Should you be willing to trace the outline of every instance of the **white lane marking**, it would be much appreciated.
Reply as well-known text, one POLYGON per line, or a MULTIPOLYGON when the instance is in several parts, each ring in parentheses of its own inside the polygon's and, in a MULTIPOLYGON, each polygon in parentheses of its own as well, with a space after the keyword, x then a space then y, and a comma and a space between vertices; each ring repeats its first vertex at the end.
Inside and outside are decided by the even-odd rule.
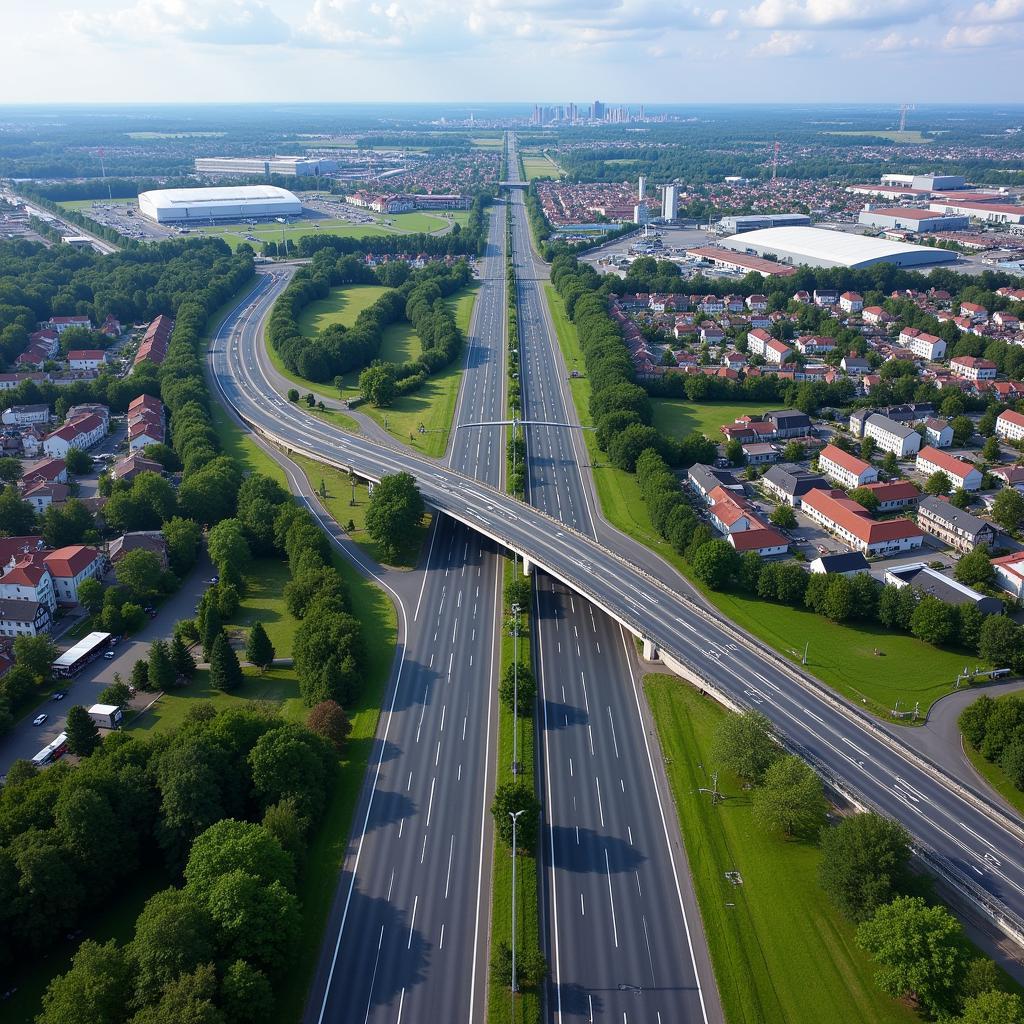
POLYGON ((607 881, 613 931, 613 937, 615 948, 618 948, 617 926, 616 921, 609 857, 607 849, 605 849, 604 854, 605 856, 607 881))
POLYGON ((411 917, 408 941, 407 944, 407 949, 411 949, 411 943, 414 931, 414 927, 418 904, 418 894, 414 899, 414 904, 411 917))
POLYGON ((603 828, 605 824, 603 812, 603 807, 601 797, 601 792, 599 779, 596 775, 595 780, 600 819, 601 827, 603 828))
POLYGON ((371 982, 369 989, 366 1011, 364 1018, 364 1024, 369 1020, 370 1013, 372 1005, 373 991, 381 953, 384 929, 383 924, 381 927, 373 971, 371 977, 371 982))
POLYGON ((432 812, 432 805, 434 796, 436 777, 433 777, 431 783, 427 814, 426 819, 426 827, 429 828, 432 812))
POLYGON ((607 709, 613 742, 613 745, 616 759, 619 759, 619 750, 617 744, 616 734, 614 724, 611 707, 608 705, 607 709))
POLYGON ((450 882, 454 848, 454 834, 452 834, 450 841, 450 847, 447 870, 444 898, 447 900, 449 895, 450 882))

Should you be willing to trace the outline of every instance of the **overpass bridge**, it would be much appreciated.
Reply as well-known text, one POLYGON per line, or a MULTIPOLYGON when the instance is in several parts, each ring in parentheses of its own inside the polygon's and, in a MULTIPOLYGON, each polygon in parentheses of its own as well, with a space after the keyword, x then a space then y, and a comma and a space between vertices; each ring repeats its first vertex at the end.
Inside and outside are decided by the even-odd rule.
POLYGON ((516 190, 520 190, 525 191, 528 187, 528 183, 524 181, 499 181, 499 189, 516 190))
POLYGON ((753 707, 768 716, 786 742, 819 768, 835 788, 903 823, 915 838, 915 847, 1013 939, 1024 946, 1024 830, 1018 820, 978 791, 954 779, 903 744, 879 722, 728 621, 680 593, 683 583, 674 589, 601 544, 511 496, 405 448, 345 432, 308 415, 284 399, 271 382, 272 369, 263 346, 262 324, 287 279, 264 279, 228 318, 210 350, 213 374, 226 404, 253 430, 284 451, 298 453, 373 481, 398 471, 413 474, 426 503, 522 557, 526 573, 537 567, 601 608, 643 643, 646 652, 731 707, 753 707))

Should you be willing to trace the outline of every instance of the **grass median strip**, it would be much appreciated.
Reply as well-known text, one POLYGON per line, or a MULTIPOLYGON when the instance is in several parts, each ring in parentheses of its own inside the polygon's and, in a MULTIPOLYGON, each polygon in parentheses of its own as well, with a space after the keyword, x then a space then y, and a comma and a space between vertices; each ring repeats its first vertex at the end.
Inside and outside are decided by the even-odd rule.
MULTIPOLYGON (((807 669, 839 692, 876 714, 887 716, 898 700, 904 711, 919 701, 922 714, 938 698, 949 692, 964 663, 964 654, 939 649, 907 635, 873 627, 856 628, 836 623, 811 612, 737 594, 713 591, 691 581, 725 616, 797 664, 809 643, 807 669)), ((655 531, 634 475, 608 465, 592 431, 583 431, 596 489, 605 518, 613 526, 656 552, 690 580, 687 562, 655 531)), ((656 422, 674 424, 673 433, 707 430, 742 411, 742 405, 723 403, 694 404, 689 408, 681 401, 655 403, 656 422)), ((552 285, 544 287, 567 370, 584 373, 584 361, 575 326, 569 321, 563 302, 552 285)), ((589 424, 590 383, 585 377, 570 378, 569 384, 581 423, 589 424)))
POLYGON ((821 851, 814 845, 769 834, 754 824, 749 796, 739 780, 724 770, 718 774, 718 787, 726 800, 713 806, 709 792, 714 764, 711 746, 715 728, 728 712, 673 675, 646 675, 643 685, 657 729, 726 1017, 729 1024, 811 1024, 827 1017, 831 1024, 909 1024, 919 1019, 908 1006, 890 999, 874 986, 874 966, 854 942, 854 929, 831 904, 817 881, 821 851), (726 877, 726 872, 739 872, 736 882, 726 877))
MULTIPOLYGON (((511 708, 499 700, 496 786, 517 781, 536 791, 534 718, 519 716, 518 743, 514 742, 515 720, 511 708), (516 747, 520 772, 513 774, 513 755, 516 747)), ((519 850, 516 861, 516 952, 541 949, 538 891, 538 864, 535 855, 519 850)), ((509 944, 512 933, 512 855, 507 846, 496 835, 492 872, 491 952, 503 942, 509 944)), ((541 998, 538 990, 522 988, 514 997, 510 989, 510 982, 494 977, 492 973, 488 990, 488 1024, 538 1024, 541 1018, 541 998)), ((519 665, 531 665, 530 614, 528 609, 520 614, 521 634, 518 639, 519 665)), ((515 639, 504 625, 502 631, 500 681, 514 661, 515 639)), ((503 580, 506 585, 521 568, 521 564, 505 558, 503 580)), ((503 623, 507 624, 512 612, 507 601, 504 608, 503 623)))

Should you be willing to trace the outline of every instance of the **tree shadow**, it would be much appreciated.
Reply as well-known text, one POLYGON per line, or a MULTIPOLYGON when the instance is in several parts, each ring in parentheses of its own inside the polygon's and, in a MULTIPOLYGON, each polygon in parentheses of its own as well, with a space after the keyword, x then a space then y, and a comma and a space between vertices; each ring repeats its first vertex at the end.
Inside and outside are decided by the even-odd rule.
POLYGON ((402 819, 410 817, 416 812, 416 804, 407 796, 401 792, 390 790, 379 790, 375 793, 367 825, 368 832, 394 824, 402 819))
POLYGON ((551 844, 546 844, 549 850, 554 847, 554 867, 573 873, 623 873, 636 871, 646 858, 637 848, 619 837, 600 834, 590 829, 553 826, 551 844))
POLYGON ((594 993, 578 983, 558 984, 549 982, 549 1004, 556 1007, 560 1005, 563 1019, 567 1017, 579 1017, 588 1021, 598 1019, 598 1015, 603 1012, 604 1006, 603 1000, 599 994, 594 993))
POLYGON ((540 721, 551 731, 567 729, 572 726, 579 726, 586 725, 589 719, 586 711, 582 708, 562 702, 546 701, 544 710, 540 721))

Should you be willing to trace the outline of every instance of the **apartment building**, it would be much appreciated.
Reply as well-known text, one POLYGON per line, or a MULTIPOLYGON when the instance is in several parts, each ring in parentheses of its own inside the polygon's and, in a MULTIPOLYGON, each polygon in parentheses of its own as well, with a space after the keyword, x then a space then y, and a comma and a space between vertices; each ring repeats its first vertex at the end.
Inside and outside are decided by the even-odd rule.
POLYGON ((880 449, 887 452, 892 452, 899 458, 905 458, 919 451, 921 444, 921 438, 917 431, 882 414, 874 413, 866 417, 863 422, 864 436, 873 438, 880 449))
POLYGON ((772 466, 759 481, 763 489, 780 501, 794 507, 800 507, 803 496, 813 489, 826 488, 827 482, 823 476, 790 463, 783 463, 772 466))
POLYGON ((1006 410, 997 417, 995 427, 996 436, 1008 442, 1017 442, 1024 441, 1024 415, 1012 410, 1006 410))
POLYGON ((757 328, 747 333, 748 352, 751 354, 766 357, 766 347, 774 340, 768 332, 761 328, 757 328))
POLYGON ((802 499, 802 511, 813 521, 818 523, 852 549, 861 551, 865 555, 895 555, 921 547, 923 540, 922 531, 908 519, 875 521, 863 506, 849 498, 840 490, 815 489, 807 493, 802 499))
POLYGON ((958 356, 950 359, 950 369, 954 376, 974 382, 985 380, 994 380, 997 373, 997 367, 994 362, 980 357, 968 356, 958 356))
POLYGON ((929 418, 924 421, 925 439, 930 446, 937 448, 947 448, 952 445, 954 433, 951 425, 945 420, 934 418, 929 418))
POLYGON ((1019 599, 1024 597, 1024 551, 1019 551, 991 560, 996 573, 996 582, 1000 587, 1019 599))
POLYGON ((947 345, 944 339, 913 327, 907 327, 900 331, 899 342, 917 357, 929 361, 941 360, 946 355, 947 345))
POLYGON ((829 443, 818 455, 818 464, 821 472, 844 488, 851 489, 877 481, 878 475, 877 469, 869 463, 829 443))
POLYGON ((928 476, 939 471, 944 472, 950 479, 954 487, 970 491, 980 489, 983 477, 981 471, 971 463, 956 458, 931 446, 927 446, 918 452, 915 467, 918 472, 928 476))
POLYGON ((921 500, 918 506, 917 521, 919 527, 945 544, 962 553, 969 552, 980 544, 993 545, 998 533, 993 524, 956 507, 941 498, 929 496, 921 500))

